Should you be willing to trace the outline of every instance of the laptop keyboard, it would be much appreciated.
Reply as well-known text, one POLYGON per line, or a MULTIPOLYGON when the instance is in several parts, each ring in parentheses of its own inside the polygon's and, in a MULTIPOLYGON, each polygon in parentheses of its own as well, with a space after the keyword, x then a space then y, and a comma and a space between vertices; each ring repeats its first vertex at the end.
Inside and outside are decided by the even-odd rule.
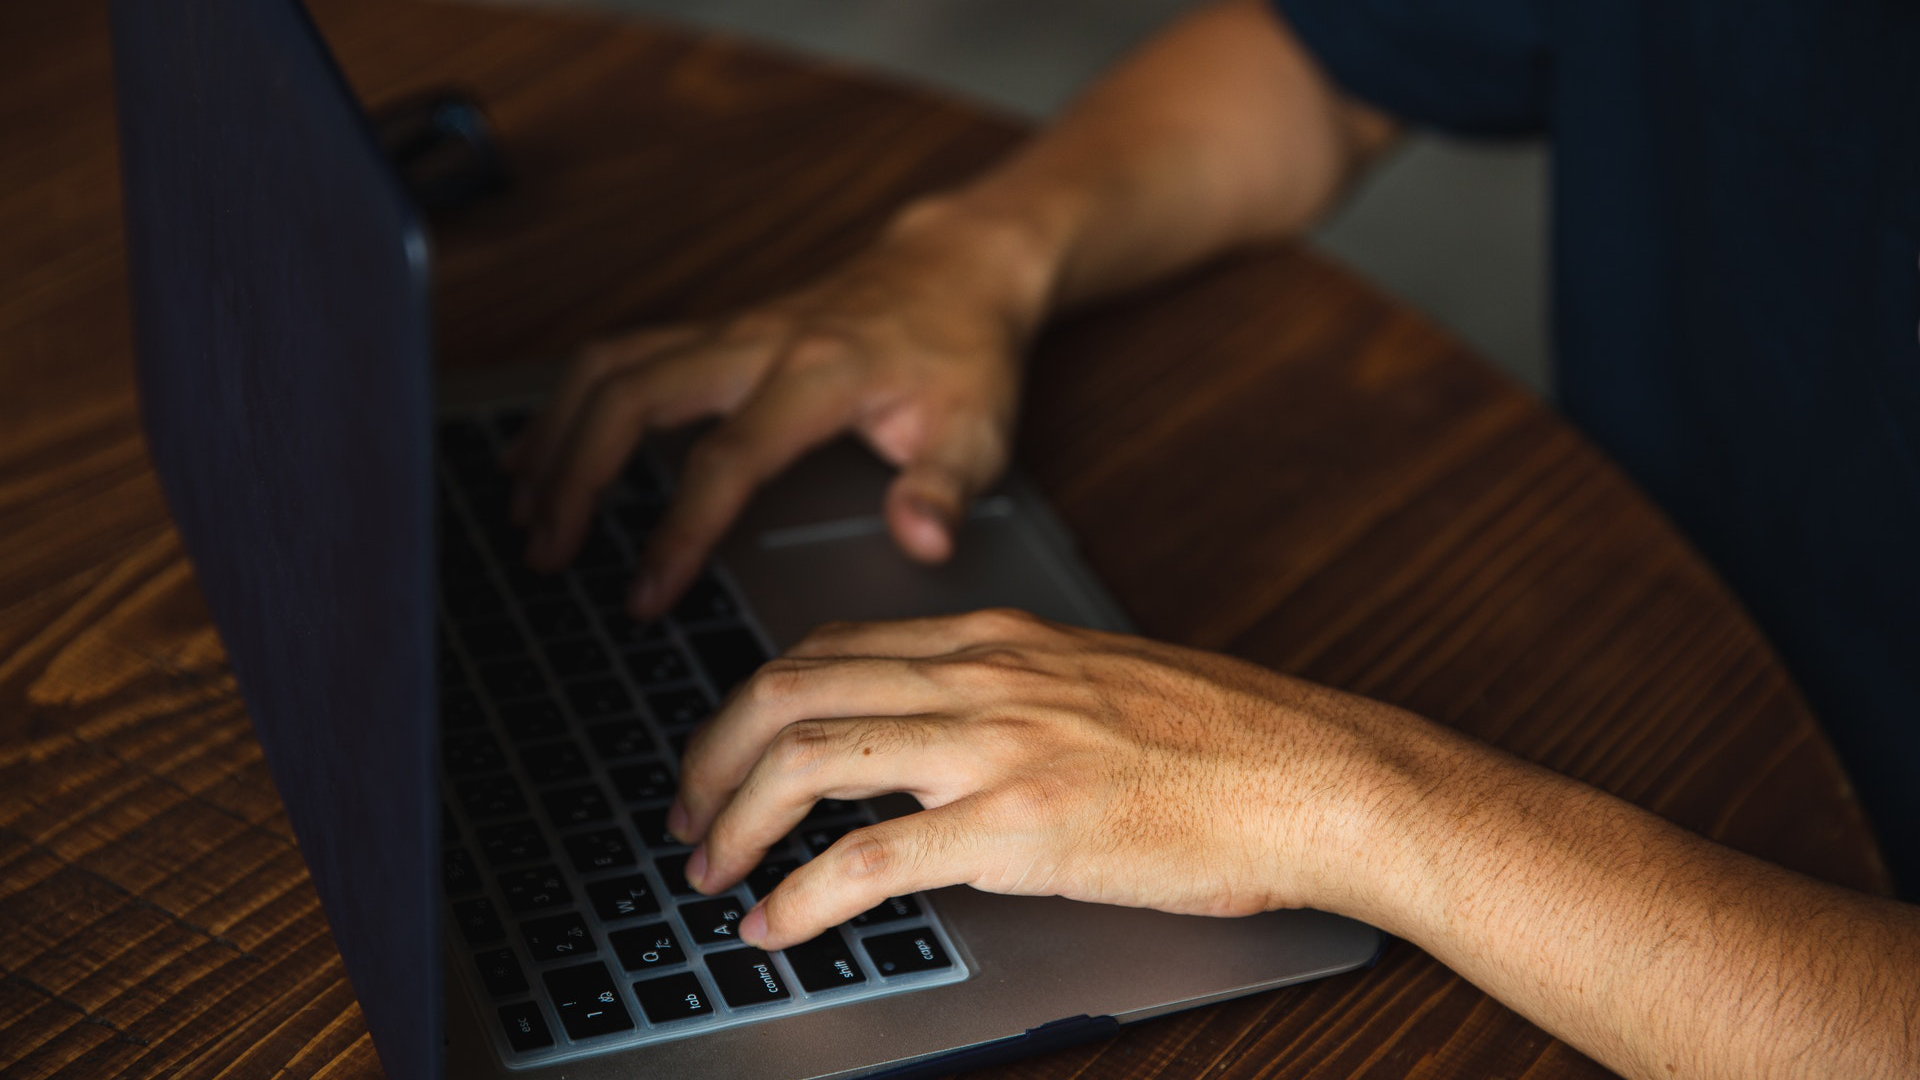
POLYGON ((711 898, 692 891, 683 874, 689 850, 666 833, 665 819, 686 737, 721 697, 768 658, 765 639, 721 572, 709 571, 659 623, 639 623, 624 612, 639 545, 665 508, 666 488, 650 460, 638 457, 598 513, 579 557, 560 575, 534 575, 519 559, 526 539, 507 519, 509 483, 496 466, 498 447, 527 419, 525 409, 449 415, 440 424, 438 515, 441 586, 439 668, 442 720, 443 866, 451 948, 493 1023, 492 1039, 503 1064, 521 1067, 639 1045, 964 979, 967 971, 924 896, 898 896, 805 944, 771 954, 739 944, 733 930, 752 904, 800 864, 875 817, 864 804, 826 800, 736 888, 711 898))

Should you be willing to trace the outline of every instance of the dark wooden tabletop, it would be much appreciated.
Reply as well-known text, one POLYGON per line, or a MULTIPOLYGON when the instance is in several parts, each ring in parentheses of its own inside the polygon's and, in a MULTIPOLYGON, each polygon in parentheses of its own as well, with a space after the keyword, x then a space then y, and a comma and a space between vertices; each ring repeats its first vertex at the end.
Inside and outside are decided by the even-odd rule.
MULTIPOLYGON (((1836 882, 1884 891, 1887 880, 1834 755, 1763 640, 1718 581, 1635 489, 1564 423, 1422 319, 1308 250, 1273 247, 1081 315, 1047 335, 1037 351, 1019 452, 1141 628, 1392 701, 1594 783, 1716 838, 1836 882)), ((10 1078, 374 1076, 379 1066, 142 449, 132 385, 103 4, 0 4, 0 1073, 10 1078)), ((439 227, 441 352, 454 365, 562 356, 585 338, 630 325, 716 313, 794 285, 858 247, 902 198, 966 178, 1016 142, 1021 126, 928 94, 717 38, 569 15, 379 0, 326 0, 316 11, 353 82, 373 102, 444 83, 477 91, 501 130, 518 181, 510 194, 439 227)), ((1144 1023, 1113 1040, 996 1069, 1007 1077, 1578 1077, 1604 1072, 1405 944, 1393 944, 1375 969, 1144 1023)))

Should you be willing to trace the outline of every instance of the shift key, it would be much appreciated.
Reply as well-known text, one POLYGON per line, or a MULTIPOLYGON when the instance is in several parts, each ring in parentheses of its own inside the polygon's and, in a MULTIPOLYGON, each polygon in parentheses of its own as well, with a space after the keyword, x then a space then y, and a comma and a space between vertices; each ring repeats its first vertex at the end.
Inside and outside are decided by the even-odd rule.
POLYGON ((800 985, 811 994, 843 986, 857 985, 866 979, 839 930, 830 930, 815 939, 786 949, 785 955, 800 985))

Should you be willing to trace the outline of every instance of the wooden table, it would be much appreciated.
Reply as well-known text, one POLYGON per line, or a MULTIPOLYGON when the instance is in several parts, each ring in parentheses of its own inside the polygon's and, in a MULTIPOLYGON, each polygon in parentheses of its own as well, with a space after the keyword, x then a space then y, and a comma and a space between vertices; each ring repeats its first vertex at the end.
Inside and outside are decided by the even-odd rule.
MULTIPOLYGON (((1280 247, 1249 254, 1062 325, 1038 349, 1020 452, 1142 628, 1396 702, 1611 790, 1711 836, 1831 880, 1884 892, 1888 883, 1835 757, 1763 641, 1720 584, 1640 495, 1565 424, 1423 320, 1307 250, 1280 247)), ((0 4, 0 651, 0 1073, 10 1078, 372 1076, 379 1067, 141 447, 132 391, 103 4, 0 4)), ((715 38, 575 16, 370 0, 328 0, 317 11, 352 79, 372 101, 447 82, 473 88, 491 108, 518 174, 512 194, 442 227, 442 353, 458 365, 561 355, 586 337, 637 323, 713 314, 795 284, 859 246, 902 198, 967 177, 1016 141, 1021 126, 915 91, 715 38)), ((1144 1023, 1111 1041, 996 1070, 1017 1077, 1573 1077, 1603 1072, 1403 943, 1372 970, 1144 1023)))

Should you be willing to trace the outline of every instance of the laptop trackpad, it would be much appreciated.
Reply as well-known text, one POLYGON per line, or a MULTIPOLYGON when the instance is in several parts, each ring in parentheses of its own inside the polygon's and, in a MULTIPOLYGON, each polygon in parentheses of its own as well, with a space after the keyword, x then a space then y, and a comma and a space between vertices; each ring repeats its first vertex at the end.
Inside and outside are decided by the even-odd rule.
POLYGON ((958 536, 955 555, 944 565, 929 568, 902 555, 877 515, 765 530, 730 544, 722 557, 769 634, 780 647, 789 646, 813 627, 827 621, 891 619, 962 612, 984 607, 1012 606, 1063 622, 1100 625, 1100 611, 1092 608, 1056 549, 1010 498, 998 495, 979 503, 958 536))

